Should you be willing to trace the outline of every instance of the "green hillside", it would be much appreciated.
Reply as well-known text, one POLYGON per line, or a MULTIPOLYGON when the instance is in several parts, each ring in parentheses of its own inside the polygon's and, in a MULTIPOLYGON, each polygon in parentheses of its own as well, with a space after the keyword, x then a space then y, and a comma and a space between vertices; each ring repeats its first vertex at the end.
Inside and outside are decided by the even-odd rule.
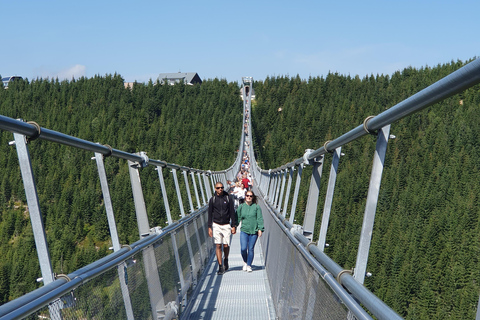
MULTIPOLYGON (((397 137, 389 142, 367 270, 373 274, 364 284, 406 319, 474 319, 480 291, 480 221, 479 200, 480 162, 478 140, 480 133, 480 87, 477 86, 391 125, 391 133, 397 137)), ((225 169, 233 163, 241 134, 242 106, 238 84, 215 79, 193 86, 159 86, 152 83, 135 85, 132 90, 124 88, 123 79, 117 74, 61 82, 42 79, 12 83, 7 91, 0 88, 0 114, 36 122, 43 127, 130 152, 146 151, 149 157, 200 169, 225 169)), ((306 149, 315 149, 362 123, 367 116, 378 114, 461 67, 465 63, 458 61, 432 67, 408 68, 391 75, 354 77, 336 74, 306 79, 295 77, 271 77, 254 83, 256 98, 253 102, 252 127, 256 157, 263 169, 274 168, 301 157, 306 149)), ((94 154, 36 139, 29 144, 54 272, 68 273, 109 253, 109 233, 95 161, 90 160, 94 154)), ((38 287, 39 268, 15 148, 7 145, 13 138, 10 132, 0 132, 0 201, 1 205, 0 234, 0 304, 38 287)), ((376 137, 368 135, 343 147, 327 239, 329 246, 325 252, 346 269, 354 268, 376 137)), ((126 161, 109 157, 104 159, 121 243, 130 243, 139 239, 127 165, 126 161)), ((156 173, 149 166, 141 171, 145 198, 151 226, 165 225, 166 219, 156 173)), ((304 172, 295 218, 297 224, 302 224, 311 169, 307 167, 304 172)), ((318 236, 331 158, 327 156, 324 166, 315 232, 318 236)), ((171 200, 170 204, 174 218, 179 219, 178 202, 171 200)), ((167 185, 173 185, 171 174, 164 171, 167 185)), ((176 199, 172 187, 168 199, 176 199)))

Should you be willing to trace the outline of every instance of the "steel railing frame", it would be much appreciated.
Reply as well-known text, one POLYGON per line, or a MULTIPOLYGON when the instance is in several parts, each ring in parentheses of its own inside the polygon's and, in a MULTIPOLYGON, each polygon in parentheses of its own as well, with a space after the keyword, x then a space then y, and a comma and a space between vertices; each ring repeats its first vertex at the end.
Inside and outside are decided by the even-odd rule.
POLYGON ((5 319, 19 319, 35 312, 64 295, 72 291, 84 283, 97 277, 128 260, 146 248, 162 241, 176 231, 182 228, 186 225, 200 218, 200 216, 206 212, 207 208, 203 208, 162 229, 162 234, 151 234, 142 239, 111 254, 71 273, 67 275, 70 280, 65 277, 59 278, 52 282, 40 288, 1 306, 0 307, 0 318, 5 319))
MULTIPOLYGON (((363 286, 364 275, 367 262, 373 225, 383 169, 383 165, 388 139, 393 138, 389 133, 391 124, 401 119, 480 83, 480 59, 476 59, 431 85, 385 111, 375 116, 368 116, 362 124, 333 140, 325 142, 323 146, 315 150, 307 150, 303 156, 291 162, 276 168, 267 170, 260 168, 256 162, 252 144, 248 150, 251 161, 253 174, 258 187, 268 206, 277 217, 291 231, 294 236, 317 260, 323 267, 338 278, 339 283, 349 290, 357 300, 361 302, 375 316, 379 319, 395 319, 400 317, 379 299, 363 286), (371 177, 357 259, 357 263, 353 277, 347 272, 343 272, 341 267, 323 253, 324 238, 319 240, 322 247, 315 246, 311 241, 313 237, 313 231, 307 230, 310 238, 305 237, 303 233, 305 228, 300 226, 301 234, 297 228, 293 228, 293 219, 295 212, 291 210, 289 222, 286 218, 287 205, 290 197, 290 186, 295 168, 299 169, 296 186, 301 182, 301 170, 304 165, 313 165, 323 161, 324 156, 330 153, 337 157, 332 166, 332 172, 336 173, 341 147, 368 134, 373 134, 377 136, 377 143, 371 177), (282 199, 287 171, 290 172, 284 207, 278 202, 278 198, 282 199), (278 183, 279 178, 283 175, 282 183, 278 183), (280 196, 276 195, 281 187, 280 196)), ((329 182, 329 189, 325 203, 324 214, 330 210, 327 204, 333 195, 334 180, 329 182)), ((324 224, 328 225, 328 219, 324 219, 322 223, 321 233, 326 234, 326 228, 324 224)), ((309 223, 314 223, 316 211, 305 213, 307 221, 307 214, 313 214, 313 218, 309 217, 309 223)), ((308 204, 311 194, 318 197, 318 192, 309 192, 308 204)), ((292 203, 296 203, 297 194, 293 195, 292 203)), ((314 169, 315 179, 319 181, 318 173, 314 169)), ((477 310, 477 318, 480 318, 480 310, 477 310)), ((312 177, 310 188, 315 184, 312 177)), ((249 131, 253 132, 250 126, 249 131)))
MULTIPOLYGON (((135 253, 125 253, 125 249, 120 249, 113 211, 111 207, 110 196, 103 163, 104 157, 111 156, 128 161, 140 237, 147 237, 155 231, 149 230, 148 218, 143 197, 143 190, 140 180, 139 169, 151 165, 155 166, 158 173, 169 226, 160 230, 164 232, 174 226, 176 231, 183 225, 186 239, 192 271, 200 271, 204 266, 202 261, 200 266, 195 263, 188 229, 185 223, 174 222, 171 216, 162 172, 162 168, 170 168, 174 178, 175 188, 180 208, 181 221, 187 221, 199 215, 202 228, 206 221, 202 214, 206 211, 208 199, 212 196, 212 191, 216 182, 221 181, 225 184, 235 176, 236 172, 240 168, 243 150, 244 138, 242 134, 238 153, 233 165, 228 169, 220 171, 201 170, 148 158, 146 152, 130 153, 115 149, 109 146, 81 139, 52 130, 40 127, 37 123, 13 119, 0 114, 0 129, 12 132, 15 138, 10 144, 15 145, 23 151, 19 153, 19 158, 25 163, 21 178, 29 180, 29 188, 25 190, 32 203, 38 203, 38 197, 31 167, 31 161, 27 145, 31 140, 40 139, 73 147, 87 151, 94 152, 101 181, 112 240, 114 253, 79 270, 94 269, 92 276, 100 275, 105 269, 100 265, 118 264, 122 259, 126 259, 135 253), (177 169, 182 172, 188 197, 189 213, 186 217, 177 175, 177 169), (197 210, 194 209, 189 180, 191 180, 197 202, 197 210), (195 174, 197 175, 200 192, 198 192, 195 174), (24 177, 24 170, 27 170, 27 178, 24 177)), ((37 310, 69 291, 71 287, 86 281, 85 274, 77 275, 78 270, 69 277, 73 280, 65 284, 65 279, 55 279, 52 269, 44 231, 35 238, 39 252, 45 252, 41 256, 42 275, 44 280, 44 286, 28 294, 6 304, 0 306, 0 316, 4 315, 8 318, 16 319, 18 314, 27 314, 33 310, 37 310)), ((181 282, 181 294, 185 297, 188 287, 196 283, 197 276, 193 273, 193 279, 184 279, 177 248, 176 240, 172 233, 172 244, 174 248, 177 268, 181 282)), ((128 319, 133 319, 128 291, 122 282, 122 291, 128 319)), ((161 287, 158 277, 153 274, 147 277, 149 288, 151 295, 155 287, 161 287)), ((35 221, 41 221, 35 224, 36 229, 45 230, 43 225, 40 211, 36 210, 35 221)), ((144 256, 153 267, 157 264, 154 258, 150 253, 144 256)), ((164 300, 156 294, 154 298, 150 297, 154 317, 157 311, 153 306, 154 300, 164 300)), ((52 318, 59 318, 58 311, 50 309, 52 318)), ((195 218, 194 226, 197 230, 199 226, 195 218)), ((196 231, 196 239, 200 246, 200 239, 196 231)), ((200 251, 200 257, 205 260, 206 256, 200 251)), ((123 273, 119 268, 119 276, 123 273)), ((210 248, 210 255, 214 253, 210 248)))

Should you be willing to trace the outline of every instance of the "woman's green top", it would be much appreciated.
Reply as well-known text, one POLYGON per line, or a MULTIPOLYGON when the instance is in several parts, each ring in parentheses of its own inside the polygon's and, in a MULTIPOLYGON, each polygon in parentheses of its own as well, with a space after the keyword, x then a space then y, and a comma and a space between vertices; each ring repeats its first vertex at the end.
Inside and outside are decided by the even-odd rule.
POLYGON ((258 230, 264 232, 264 223, 262 214, 261 209, 259 205, 253 203, 249 205, 245 202, 240 205, 237 209, 238 221, 241 222, 241 231, 242 231, 248 234, 256 234, 258 230))

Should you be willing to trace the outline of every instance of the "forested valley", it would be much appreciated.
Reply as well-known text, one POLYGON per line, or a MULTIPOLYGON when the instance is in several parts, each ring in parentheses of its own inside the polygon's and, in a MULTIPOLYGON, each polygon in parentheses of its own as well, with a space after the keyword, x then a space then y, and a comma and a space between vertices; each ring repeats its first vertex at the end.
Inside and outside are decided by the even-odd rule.
MULTIPOLYGON (((406 319, 474 319, 480 291, 480 242, 479 195, 480 167, 478 139, 480 135, 480 86, 475 87, 392 124, 391 133, 397 137, 389 141, 367 270, 373 275, 365 280, 366 286, 406 319)), ((242 129, 242 103, 238 84, 216 79, 195 86, 173 85, 135 84, 132 89, 125 89, 121 75, 108 75, 62 82, 42 79, 12 83, 7 90, 0 89, 0 114, 37 122, 40 126, 130 152, 146 151, 149 157, 200 169, 225 169, 233 163, 242 129)), ((274 168, 301 157, 306 149, 315 149, 362 123, 367 116, 378 114, 461 67, 465 63, 455 61, 434 67, 408 68, 390 75, 350 76, 331 73, 324 77, 301 78, 285 76, 257 80, 253 85, 256 97, 252 106, 252 132, 257 160, 263 169, 274 168)), ((109 253, 109 233, 96 166, 91 153, 37 139, 29 145, 54 272, 67 274, 109 253)), ((36 281, 40 273, 15 147, 7 145, 14 138, 10 132, 1 132, 0 151, 1 174, 0 183, 1 216, 0 223, 0 303, 4 303, 40 286, 36 281)), ((325 252, 345 269, 354 268, 375 145, 375 135, 368 135, 343 147, 340 162, 325 252)), ((126 161, 108 157, 105 162, 121 243, 130 243, 139 239, 126 161)), ((166 220, 157 177, 147 172, 142 176, 144 194, 151 224, 164 226, 166 220)), ((325 159, 315 231, 318 236, 331 159, 327 154, 325 159)), ((295 218, 302 225, 309 179, 303 178, 295 218)), ((306 167, 302 176, 309 177, 312 168, 306 167)), ((178 211, 172 201, 172 212, 178 211)))

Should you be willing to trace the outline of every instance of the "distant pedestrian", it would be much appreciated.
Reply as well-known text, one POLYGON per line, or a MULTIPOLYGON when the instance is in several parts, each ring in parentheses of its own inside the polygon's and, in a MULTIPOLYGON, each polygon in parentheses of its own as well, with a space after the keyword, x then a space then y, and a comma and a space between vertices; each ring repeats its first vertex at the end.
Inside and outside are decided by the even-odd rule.
POLYGON ((241 241, 241 254, 244 262, 243 271, 252 272, 252 264, 254 256, 254 248, 258 237, 261 237, 264 230, 264 224, 262 212, 260 206, 256 202, 256 198, 252 190, 246 191, 245 202, 238 207, 237 211, 238 219, 241 224, 240 243, 241 241))
POLYGON ((248 179, 246 174, 244 174, 242 179, 241 181, 244 187, 247 191, 250 190, 250 180, 248 179))
POLYGON ((216 256, 218 261, 219 267, 217 274, 222 275, 229 269, 228 259, 230 248, 230 242, 231 234, 236 234, 237 218, 234 207, 234 202, 228 193, 224 191, 224 185, 220 182, 215 183, 215 194, 209 199, 208 216, 208 231, 209 237, 213 237, 216 248, 216 256), (224 258, 222 262, 222 246, 224 258))

